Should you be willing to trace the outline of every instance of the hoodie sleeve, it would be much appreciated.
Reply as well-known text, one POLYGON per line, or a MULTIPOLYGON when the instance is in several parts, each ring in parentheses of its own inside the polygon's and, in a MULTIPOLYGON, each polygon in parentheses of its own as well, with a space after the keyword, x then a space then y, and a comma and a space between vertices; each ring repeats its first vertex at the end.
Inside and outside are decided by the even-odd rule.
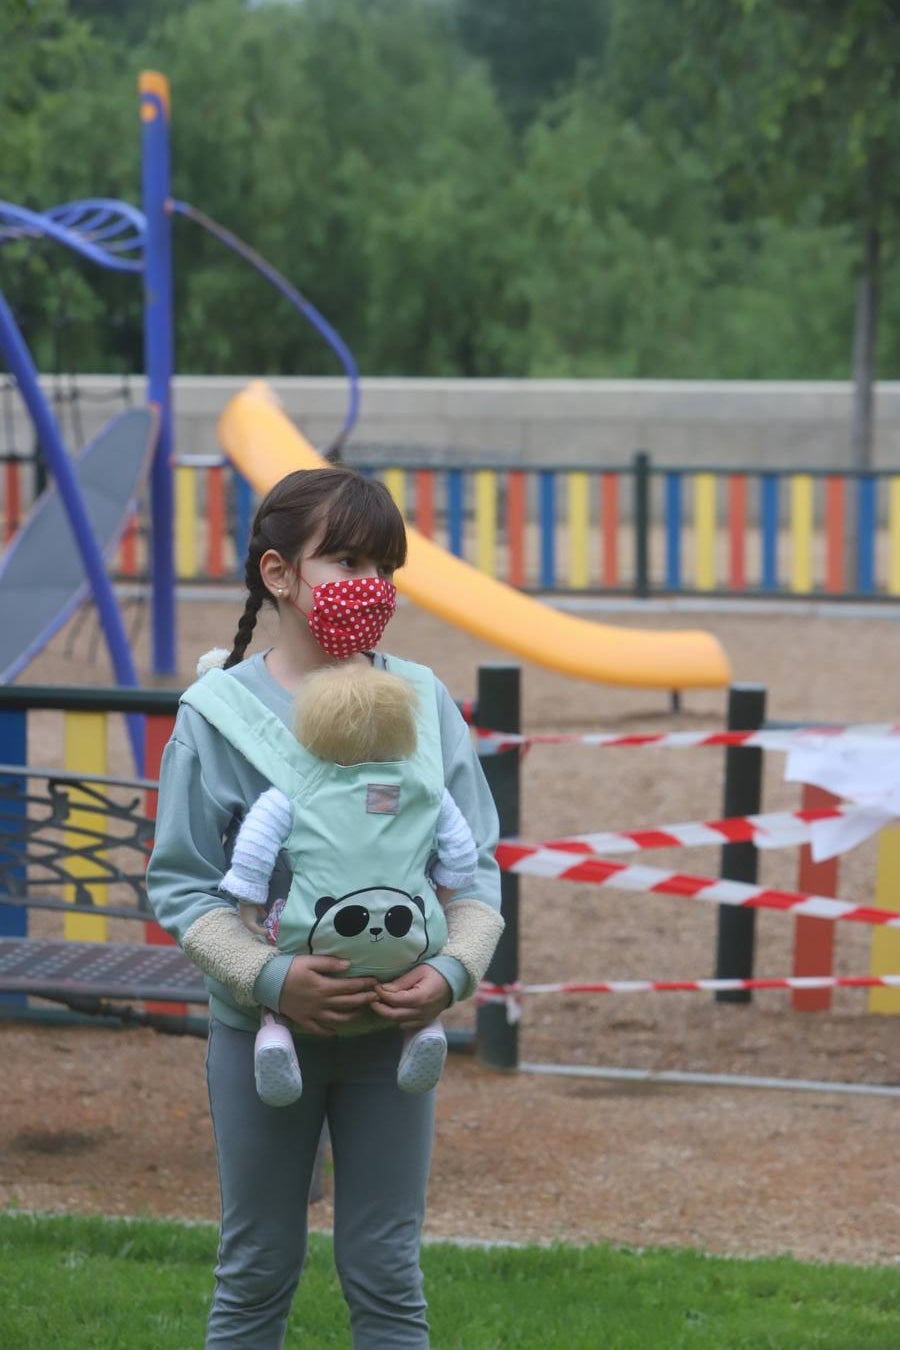
MULTIPOLYGON (((478 901, 500 916, 500 874, 495 855, 499 832, 499 824, 493 799, 473 744, 470 731, 456 705, 443 684, 436 680, 445 786, 471 830, 477 853, 477 864, 472 882, 454 895, 449 904, 462 899, 478 901)), ((469 996, 474 991, 471 973, 457 956, 440 953, 428 961, 448 980, 455 1000, 469 996)), ((502 922, 490 926, 496 930, 495 943, 503 927, 502 922)))
POLYGON ((239 802, 229 802, 226 793, 212 787, 201 766, 201 758, 189 736, 179 737, 178 725, 163 754, 154 845, 147 871, 148 898, 158 921, 203 972, 228 987, 240 1004, 261 1003, 260 988, 265 987, 268 999, 277 998, 289 962, 279 959, 280 979, 273 979, 274 972, 265 970, 278 954, 241 925, 236 905, 221 894, 219 887, 228 866, 226 840, 234 827, 239 802))

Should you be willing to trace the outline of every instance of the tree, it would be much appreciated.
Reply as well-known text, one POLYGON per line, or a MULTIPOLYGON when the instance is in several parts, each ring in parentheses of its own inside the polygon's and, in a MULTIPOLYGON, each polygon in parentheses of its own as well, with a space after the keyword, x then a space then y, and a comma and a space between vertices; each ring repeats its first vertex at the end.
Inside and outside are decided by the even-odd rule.
POLYGON ((610 0, 452 0, 459 34, 465 49, 488 63, 498 94, 519 129, 530 122, 542 104, 563 92, 582 63, 602 64, 608 33, 610 0))
POLYGON ((514 285, 526 308, 527 374, 552 377, 609 377, 688 373, 696 341, 693 318, 698 292, 711 288, 717 263, 709 244, 718 205, 702 163, 675 136, 649 138, 636 124, 612 117, 602 82, 585 78, 537 119, 524 138, 521 169, 514 178, 508 250, 515 263, 514 285))
MULTIPOLYGON (((0 9, 0 198, 41 209, 75 197, 118 195, 127 184, 127 166, 137 167, 136 138, 112 135, 120 126, 115 81, 117 66, 107 46, 93 37, 87 24, 72 15, 66 0, 19 0, 0 9)), ((54 242, 18 241, 5 244, 0 254, 0 283, 41 368, 51 369, 63 362, 72 369, 122 369, 113 358, 103 314, 110 302, 119 312, 130 291, 140 339, 138 280, 101 276, 98 269, 78 261, 54 242)))
MULTIPOLYGON (((496 278, 497 231, 489 225, 511 158, 508 134, 483 70, 461 52, 441 12, 414 0, 308 0, 304 5, 264 5, 249 12, 233 0, 206 0, 163 28, 155 52, 172 83, 175 190, 247 240, 292 280, 342 333, 362 369, 372 373, 475 374, 499 369, 501 340, 490 309, 496 278)), ((217 244, 179 227, 177 249, 179 368, 281 372, 333 371, 337 366, 321 339, 217 244)))
POLYGON ((741 0, 727 6, 716 0, 625 0, 616 7, 610 58, 617 106, 651 130, 676 125, 716 171, 732 218, 779 215, 785 220, 842 227, 854 236, 857 252, 857 289, 852 356, 855 395, 851 443, 851 466, 864 471, 872 465, 872 406, 882 254, 885 241, 896 237, 900 223, 900 183, 892 170, 900 152, 900 9, 897 0, 741 0))
POLYGON ((124 45, 130 45, 145 39, 150 31, 157 29, 168 17, 185 14, 192 0, 68 0, 68 7, 71 13, 86 22, 97 35, 118 40, 124 45))

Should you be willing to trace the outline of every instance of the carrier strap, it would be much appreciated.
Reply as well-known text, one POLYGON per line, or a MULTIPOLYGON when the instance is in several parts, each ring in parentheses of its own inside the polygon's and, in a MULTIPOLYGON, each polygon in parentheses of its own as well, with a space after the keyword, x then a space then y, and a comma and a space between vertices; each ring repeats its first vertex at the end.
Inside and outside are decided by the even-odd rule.
MULTIPOLYGON (((233 745, 253 767, 291 799, 303 798, 322 771, 322 762, 299 743, 285 724, 237 679, 222 669, 215 668, 208 671, 184 692, 180 701, 195 709, 233 745)), ((440 734, 437 713, 434 675, 428 667, 391 656, 386 658, 387 670, 407 679, 417 691, 420 708, 418 723, 420 742, 423 736, 431 742, 432 762, 440 766, 440 734)))

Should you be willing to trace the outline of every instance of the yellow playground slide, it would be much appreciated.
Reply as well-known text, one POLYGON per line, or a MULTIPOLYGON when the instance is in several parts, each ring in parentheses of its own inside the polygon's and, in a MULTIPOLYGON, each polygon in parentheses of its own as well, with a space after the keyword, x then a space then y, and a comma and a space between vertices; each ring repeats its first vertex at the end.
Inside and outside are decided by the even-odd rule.
MULTIPOLYGON (((702 631, 637 630, 602 624, 564 613, 488 576, 409 528, 409 561, 396 578, 397 589, 416 604, 452 624, 527 661, 573 677, 599 683, 670 690, 727 685, 732 677, 729 662, 717 639, 702 631)), ((221 415, 217 431, 226 454, 254 488, 262 494, 288 472, 325 463, 283 412, 272 390, 258 381, 232 399, 221 415)))

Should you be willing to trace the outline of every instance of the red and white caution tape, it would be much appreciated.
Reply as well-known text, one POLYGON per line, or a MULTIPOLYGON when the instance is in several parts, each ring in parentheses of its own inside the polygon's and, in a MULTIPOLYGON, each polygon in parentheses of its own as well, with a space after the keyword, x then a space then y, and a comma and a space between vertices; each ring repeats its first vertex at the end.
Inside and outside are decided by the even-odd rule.
POLYGON ((761 848, 773 848, 799 845, 810 842, 812 825, 820 820, 847 819, 862 814, 858 806, 836 803, 831 806, 726 818, 704 822, 692 822, 632 830, 587 833, 542 842, 537 847, 576 854, 601 855, 659 848, 703 846, 750 842, 761 848))
POLYGON ((555 879, 603 884, 647 894, 664 894, 741 907, 781 910, 804 916, 849 921, 900 928, 900 912, 856 905, 826 896, 770 888, 760 885, 721 878, 702 877, 640 865, 630 865, 540 846, 501 840, 496 855, 500 869, 514 873, 555 879))
POLYGON ((900 745, 900 724, 884 723, 830 727, 804 727, 791 730, 763 729, 751 731, 735 731, 650 733, 522 734, 474 728, 482 755, 494 754, 514 749, 525 750, 537 744, 576 744, 603 748, 626 747, 692 748, 697 747, 752 747, 783 751, 801 748, 812 749, 835 744, 872 746, 880 741, 895 746, 900 745))
POLYGON ((900 988, 900 974, 852 977, 812 976, 773 978, 722 978, 651 981, 626 980, 585 983, 521 984, 500 985, 482 981, 476 997, 479 1003, 506 1003, 508 1020, 517 1021, 521 1014, 522 997, 540 994, 579 994, 700 991, 705 992, 723 992, 779 989, 802 990, 842 988, 900 988))

